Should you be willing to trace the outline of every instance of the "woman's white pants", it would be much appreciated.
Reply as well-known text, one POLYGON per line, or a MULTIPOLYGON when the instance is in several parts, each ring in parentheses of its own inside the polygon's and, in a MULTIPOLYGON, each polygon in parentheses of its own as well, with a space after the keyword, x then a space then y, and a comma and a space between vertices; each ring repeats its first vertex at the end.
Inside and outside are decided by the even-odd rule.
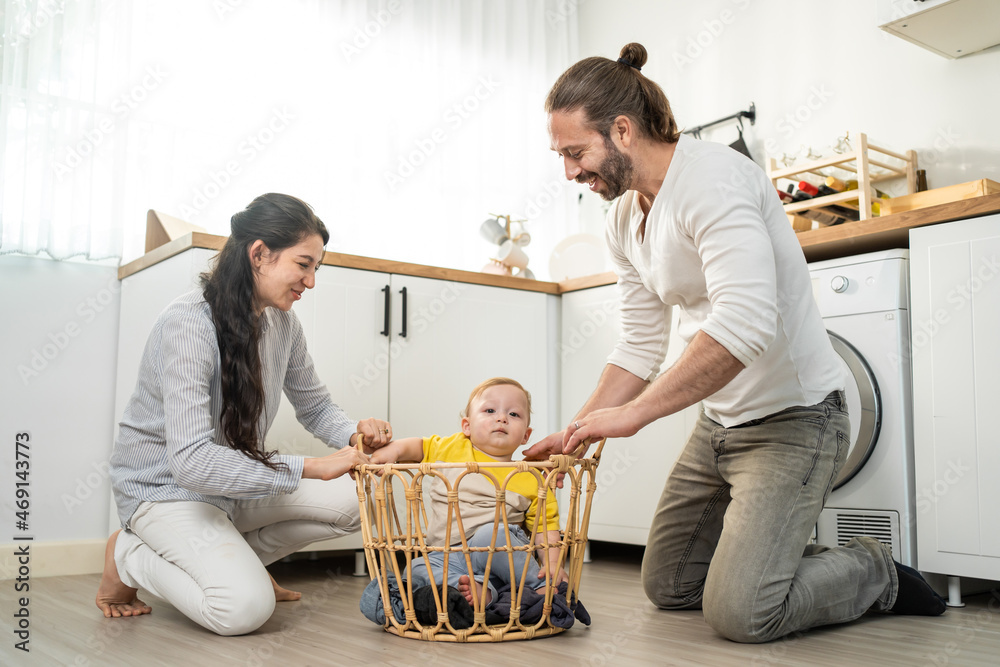
POLYGON ((120 578, 128 586, 143 589, 167 601, 192 620, 219 635, 238 635, 254 631, 270 618, 276 602, 266 566, 314 542, 349 534, 361 528, 355 483, 348 475, 329 481, 302 479, 297 490, 280 496, 239 501, 231 522, 225 512, 207 503, 186 501, 141 503, 129 522, 129 529, 120 532, 114 552, 120 578))

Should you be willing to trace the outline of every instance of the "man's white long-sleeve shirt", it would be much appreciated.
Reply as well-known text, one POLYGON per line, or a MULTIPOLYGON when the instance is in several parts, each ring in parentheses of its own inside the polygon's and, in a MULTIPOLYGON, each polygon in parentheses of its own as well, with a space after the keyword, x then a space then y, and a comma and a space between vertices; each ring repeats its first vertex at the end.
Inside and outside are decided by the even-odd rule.
POLYGON ((680 306, 679 336, 688 343, 699 330, 715 339, 746 367, 725 387, 703 401, 706 415, 728 428, 797 405, 812 405, 820 402, 832 391, 845 388, 845 374, 819 315, 803 253, 769 179, 755 163, 727 146, 681 136, 646 221, 644 238, 639 238, 643 216, 637 191, 629 191, 613 202, 607 217, 607 243, 616 268, 620 293, 622 334, 608 361, 647 381, 655 378, 666 354, 672 305, 680 306))

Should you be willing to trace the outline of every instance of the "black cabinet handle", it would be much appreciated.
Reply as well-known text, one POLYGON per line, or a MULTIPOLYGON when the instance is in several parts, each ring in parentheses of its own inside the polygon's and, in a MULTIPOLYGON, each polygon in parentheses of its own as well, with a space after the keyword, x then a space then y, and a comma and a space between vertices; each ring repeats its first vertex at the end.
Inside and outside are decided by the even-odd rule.
POLYGON ((384 325, 381 335, 388 337, 390 333, 389 331, 390 321, 390 286, 386 285, 381 291, 384 292, 384 325))
POLYGON ((400 291, 402 298, 401 316, 402 320, 402 326, 400 334, 400 337, 407 337, 407 287, 402 287, 400 291))

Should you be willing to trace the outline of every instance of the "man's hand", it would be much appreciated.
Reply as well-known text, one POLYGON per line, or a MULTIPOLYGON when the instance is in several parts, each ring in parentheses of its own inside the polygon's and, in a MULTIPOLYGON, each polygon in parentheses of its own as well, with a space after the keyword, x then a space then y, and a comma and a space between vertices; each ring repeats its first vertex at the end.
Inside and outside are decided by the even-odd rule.
POLYGON ((579 456, 582 456, 590 442, 595 442, 607 438, 618 438, 631 436, 638 432, 648 422, 644 423, 630 403, 623 406, 596 410, 574 421, 565 431, 566 437, 561 451, 568 454, 573 452, 582 444, 586 445, 579 456))

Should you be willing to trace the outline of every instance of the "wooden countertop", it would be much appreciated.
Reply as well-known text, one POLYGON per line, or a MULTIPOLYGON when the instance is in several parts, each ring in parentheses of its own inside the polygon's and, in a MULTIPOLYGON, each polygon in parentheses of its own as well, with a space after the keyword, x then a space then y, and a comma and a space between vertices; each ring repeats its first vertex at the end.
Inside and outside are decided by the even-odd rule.
MULTIPOLYGON (((907 248, 909 244, 908 230, 918 227, 986 215, 1000 212, 1000 193, 918 209, 863 221, 852 222, 796 234, 808 262, 837 258, 894 248, 907 248)), ((609 272, 558 282, 550 282, 428 266, 326 251, 322 264, 351 268, 556 294, 616 283, 616 274, 609 272)), ((190 248, 221 249, 227 237, 193 232, 168 243, 119 268, 118 277, 122 279, 190 248)))
POLYGON ((981 216, 1000 212, 1000 194, 993 194, 904 212, 868 220, 852 222, 796 234, 808 262, 837 258, 894 248, 909 248, 909 230, 918 227, 981 216))
MULTIPOLYGON (((613 272, 560 283, 525 279, 507 276, 436 267, 326 251, 321 264, 341 267, 485 285, 556 294, 569 290, 560 289, 562 284, 572 285, 571 290, 616 282, 613 272)), ((120 267, 118 274, 120 280, 193 247, 219 251, 226 241, 226 237, 199 232, 191 232, 151 251, 139 258, 120 267)))

